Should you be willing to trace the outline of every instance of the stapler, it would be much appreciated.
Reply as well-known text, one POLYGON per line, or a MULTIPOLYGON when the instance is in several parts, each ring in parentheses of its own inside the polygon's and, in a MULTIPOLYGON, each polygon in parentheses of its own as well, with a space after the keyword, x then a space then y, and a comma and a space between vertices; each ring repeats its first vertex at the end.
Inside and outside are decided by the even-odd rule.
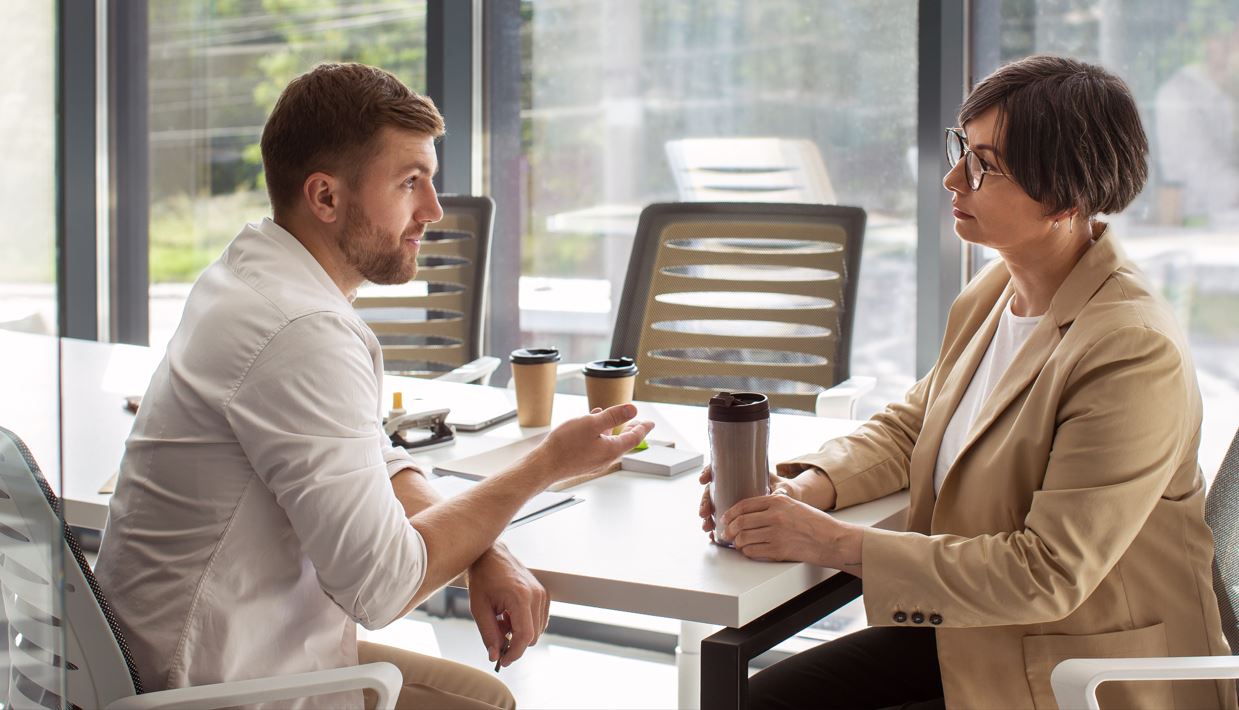
POLYGON ((385 419, 383 427, 393 444, 409 450, 426 450, 454 444, 455 430, 445 422, 451 409, 439 407, 429 407, 406 412, 401 405, 401 393, 397 392, 394 396, 394 407, 385 419))

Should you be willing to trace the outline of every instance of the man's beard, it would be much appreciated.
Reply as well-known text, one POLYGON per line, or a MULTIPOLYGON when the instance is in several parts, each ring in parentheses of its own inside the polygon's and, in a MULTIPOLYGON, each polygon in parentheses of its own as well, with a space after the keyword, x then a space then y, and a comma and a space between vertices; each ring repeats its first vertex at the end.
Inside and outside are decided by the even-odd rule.
POLYGON ((416 258, 410 259, 406 257, 402 239, 392 239, 391 235, 384 233, 368 219, 355 204, 350 204, 346 209, 344 226, 337 238, 337 243, 348 264, 369 282, 382 285, 406 283, 416 275, 417 267, 416 258), (396 246, 391 249, 384 248, 394 241, 396 246))

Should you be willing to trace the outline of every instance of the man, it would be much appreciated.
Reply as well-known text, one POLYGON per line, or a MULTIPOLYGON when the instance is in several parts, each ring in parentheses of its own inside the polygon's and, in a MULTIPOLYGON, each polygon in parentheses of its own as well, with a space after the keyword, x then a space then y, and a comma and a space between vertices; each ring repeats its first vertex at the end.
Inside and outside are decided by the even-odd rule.
MULTIPOLYGON (((434 141, 445 129, 435 106, 384 71, 360 65, 323 65, 289 83, 264 127, 261 147, 273 218, 246 227, 193 287, 177 332, 148 389, 127 446, 98 564, 98 578, 115 607, 147 688, 180 687, 388 660, 400 666, 407 682, 399 698, 401 706, 479 708, 514 706, 511 695, 497 679, 462 665, 356 641, 356 623, 375 629, 402 617, 431 593, 467 571, 473 613, 491 659, 511 664, 546 628, 549 600, 545 590, 495 539, 525 500, 555 480, 606 466, 638 443, 651 427, 643 421, 612 437, 608 431, 636 414, 631 405, 599 411, 557 427, 529 457, 457 498, 441 503, 405 451, 392 447, 380 431, 382 364, 379 342, 352 309, 349 299, 362 282, 401 283, 413 277, 421 236, 442 214, 431 179, 437 168, 434 141), (506 654, 500 650, 507 631, 513 634, 506 654)), ((361 692, 300 700, 302 707, 361 707, 361 692)))
POLYGON ((1154 104, 1158 162, 1162 181, 1163 221, 1180 224, 1202 225, 1235 222, 1239 217, 1239 157, 1236 153, 1236 113, 1233 77, 1239 61, 1239 24, 1216 22, 1203 39, 1203 61, 1183 66, 1158 88, 1154 104))

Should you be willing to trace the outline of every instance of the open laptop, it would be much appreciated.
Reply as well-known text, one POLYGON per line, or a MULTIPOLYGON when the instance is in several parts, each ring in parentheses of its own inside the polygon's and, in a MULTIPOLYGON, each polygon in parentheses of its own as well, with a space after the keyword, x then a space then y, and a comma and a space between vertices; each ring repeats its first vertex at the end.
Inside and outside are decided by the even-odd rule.
POLYGON ((496 388, 477 388, 469 392, 469 396, 453 399, 448 405, 450 409, 446 422, 460 431, 472 432, 485 429, 515 417, 516 413, 515 395, 513 391, 496 388))

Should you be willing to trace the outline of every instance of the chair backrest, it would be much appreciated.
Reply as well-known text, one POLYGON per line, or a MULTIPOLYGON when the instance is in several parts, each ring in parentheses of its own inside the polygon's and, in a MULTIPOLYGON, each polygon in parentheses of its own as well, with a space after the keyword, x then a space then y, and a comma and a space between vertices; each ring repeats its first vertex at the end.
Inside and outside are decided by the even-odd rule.
POLYGON ((142 692, 140 679, 115 618, 94 577, 71 530, 63 522, 60 505, 25 444, 13 433, 0 427, 0 587, 3 593, 2 609, 8 660, 4 708, 102 708, 115 700, 142 692), (63 598, 54 581, 63 580, 63 598))
POLYGON ((773 407, 814 412, 817 393, 848 378, 851 336, 865 215, 861 208, 822 205, 763 203, 666 203, 649 205, 640 216, 610 354, 635 357, 640 371, 634 388, 637 400, 703 404, 717 391, 758 391, 769 395, 773 407))
POLYGON ((1213 571, 1214 590, 1218 600, 1224 632, 1234 655, 1239 655, 1239 431, 1237 431, 1206 498, 1206 520, 1214 534, 1215 552, 1213 571))
POLYGON ((810 140, 767 137, 741 137, 737 138, 690 138, 667 141, 665 149, 681 201, 750 201, 835 204, 836 195, 817 145, 810 140))
POLYGON ((414 281, 398 286, 366 286, 354 301, 354 306, 378 337, 383 349, 385 368, 388 372, 424 377, 434 377, 480 357, 483 352, 482 337, 487 296, 487 272, 495 203, 488 197, 441 195, 440 200, 444 213, 444 218, 425 233, 418 259, 418 276, 414 281))

